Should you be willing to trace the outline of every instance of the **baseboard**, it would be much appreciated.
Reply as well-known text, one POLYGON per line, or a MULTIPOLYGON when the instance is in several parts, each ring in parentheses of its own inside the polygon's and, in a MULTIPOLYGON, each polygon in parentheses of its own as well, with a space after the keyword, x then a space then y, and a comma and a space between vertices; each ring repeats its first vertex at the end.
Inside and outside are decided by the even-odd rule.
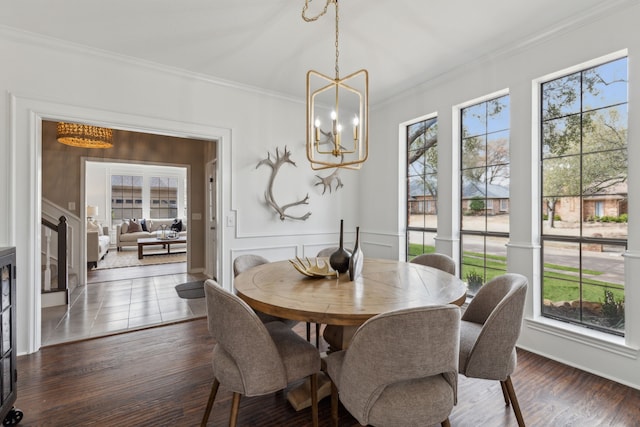
POLYGON ((41 293, 41 308, 60 306, 66 306, 68 303, 68 291, 65 290, 61 291, 57 291, 45 292, 41 293))

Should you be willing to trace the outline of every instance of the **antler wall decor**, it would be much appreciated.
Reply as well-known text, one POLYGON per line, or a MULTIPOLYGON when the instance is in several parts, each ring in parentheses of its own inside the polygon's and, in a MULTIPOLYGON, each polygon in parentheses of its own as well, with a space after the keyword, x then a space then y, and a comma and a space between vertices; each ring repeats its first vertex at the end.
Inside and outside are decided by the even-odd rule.
POLYGON ((340 169, 336 168, 334 172, 324 177, 317 175, 316 176, 319 180, 319 182, 315 183, 315 186, 322 185, 323 189, 322 194, 325 194, 327 187, 331 194, 332 190, 331 184, 335 179, 336 183, 336 191, 343 186, 343 184, 339 176, 340 169))
MULTIPOLYGON (((343 186, 343 184, 339 176, 340 168, 336 168, 334 172, 324 177, 317 175, 316 176, 319 180, 319 182, 315 183, 315 186, 322 185, 323 189, 322 194, 324 195, 328 187, 331 194, 332 190, 331 184, 335 180, 336 182, 336 191, 343 186)), ((329 143, 333 144, 333 136, 330 132, 326 132, 318 128, 320 134, 324 137, 323 141, 319 142, 320 145, 328 144, 329 143)), ((341 154, 341 157, 344 158, 344 154, 341 154)))
POLYGON ((273 196, 273 187, 276 175, 283 164, 288 163, 297 166, 290 158, 291 152, 287 150, 286 145, 281 156, 277 147, 276 152, 275 160, 271 159, 271 154, 268 152, 267 158, 262 160, 257 164, 256 169, 262 165, 266 165, 272 168, 268 183, 268 187, 265 193, 265 197, 266 203, 274 209, 279 215, 281 221, 283 221, 287 218, 297 220, 306 220, 311 215, 311 211, 301 216, 294 216, 286 214, 285 212, 288 208, 299 205, 308 204, 309 197, 308 193, 304 199, 281 206, 278 205, 273 196))

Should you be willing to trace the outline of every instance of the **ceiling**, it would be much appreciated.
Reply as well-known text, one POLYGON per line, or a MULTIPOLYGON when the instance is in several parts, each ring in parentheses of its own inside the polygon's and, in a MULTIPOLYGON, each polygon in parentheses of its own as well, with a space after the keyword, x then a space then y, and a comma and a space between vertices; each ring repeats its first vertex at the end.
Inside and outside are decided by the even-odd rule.
MULTIPOLYGON (((0 25, 26 31, 120 55, 160 64, 297 98, 305 98, 306 73, 310 68, 333 77, 335 56, 335 8, 330 6, 326 15, 313 22, 305 22, 301 16, 304 0, 57 0, 4 1, 0 7, 0 25)), ((370 102, 374 104, 471 61, 501 52, 631 3, 638 0, 537 0, 533 1, 495 0, 340 0, 340 73, 342 77, 362 68, 368 69, 370 82, 370 102)), ((322 11, 324 0, 316 0, 310 4, 309 15, 322 11)))

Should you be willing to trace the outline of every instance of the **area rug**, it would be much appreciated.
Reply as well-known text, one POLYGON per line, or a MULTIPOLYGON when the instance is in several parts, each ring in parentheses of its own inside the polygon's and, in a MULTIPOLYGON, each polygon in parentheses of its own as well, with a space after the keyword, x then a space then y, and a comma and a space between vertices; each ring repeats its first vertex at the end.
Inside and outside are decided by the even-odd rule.
POLYGON ((104 258, 98 262, 97 269, 107 269, 161 264, 186 262, 187 257, 186 252, 181 251, 169 254, 166 253, 166 249, 162 249, 154 250, 149 248, 145 248, 143 260, 138 259, 137 248, 134 250, 127 250, 117 251, 114 247, 106 254, 104 258))
POLYGON ((189 282, 177 285, 175 288, 177 292, 179 297, 185 299, 205 298, 204 289, 204 280, 199 281, 189 282))

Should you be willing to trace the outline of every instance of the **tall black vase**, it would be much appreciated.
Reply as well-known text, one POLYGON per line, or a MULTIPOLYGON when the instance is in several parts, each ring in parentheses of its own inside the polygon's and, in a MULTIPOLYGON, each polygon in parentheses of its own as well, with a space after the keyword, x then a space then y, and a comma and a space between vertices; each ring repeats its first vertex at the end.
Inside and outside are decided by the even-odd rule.
POLYGON ((333 253, 331 255, 329 259, 329 263, 333 269, 341 274, 347 272, 349 268, 350 255, 349 252, 344 249, 343 244, 343 219, 340 222, 340 233, 339 248, 333 253))

